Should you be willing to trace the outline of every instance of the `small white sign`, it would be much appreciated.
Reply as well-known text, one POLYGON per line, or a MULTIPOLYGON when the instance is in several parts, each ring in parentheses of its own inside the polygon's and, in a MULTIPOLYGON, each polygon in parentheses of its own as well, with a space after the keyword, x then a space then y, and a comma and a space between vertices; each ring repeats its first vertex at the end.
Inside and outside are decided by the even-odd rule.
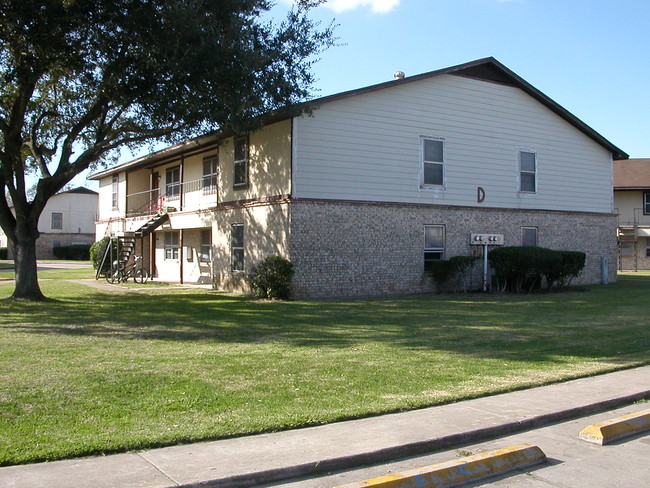
POLYGON ((470 234, 470 245, 504 245, 504 234, 470 234))

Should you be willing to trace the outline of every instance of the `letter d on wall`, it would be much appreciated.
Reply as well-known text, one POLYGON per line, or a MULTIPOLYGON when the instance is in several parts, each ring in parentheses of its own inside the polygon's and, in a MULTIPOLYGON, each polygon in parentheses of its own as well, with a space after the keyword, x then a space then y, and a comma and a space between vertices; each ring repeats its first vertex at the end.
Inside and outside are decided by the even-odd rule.
POLYGON ((485 190, 481 187, 477 187, 477 201, 478 203, 482 203, 485 199, 485 190))

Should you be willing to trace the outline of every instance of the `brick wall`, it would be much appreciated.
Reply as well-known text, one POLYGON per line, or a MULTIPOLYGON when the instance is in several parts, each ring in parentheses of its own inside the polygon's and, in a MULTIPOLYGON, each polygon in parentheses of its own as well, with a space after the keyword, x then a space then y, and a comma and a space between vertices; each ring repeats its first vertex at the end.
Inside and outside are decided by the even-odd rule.
POLYGON ((599 283, 601 279, 601 256, 609 259, 609 281, 615 281, 617 261, 615 216, 603 214, 480 208, 298 200, 291 203, 291 233, 289 243, 289 256, 294 265, 294 297, 352 296, 375 295, 434 291, 434 285, 423 270, 424 225, 445 225, 445 258, 457 255, 469 255, 472 251, 468 242, 470 233, 500 233, 505 235, 505 245, 521 245, 521 227, 538 227, 538 245, 553 249, 576 250, 587 252, 587 263, 576 283, 599 283))
POLYGON ((56 259, 53 253, 53 249, 55 242, 62 246, 68 246, 74 243, 84 243, 91 246, 95 241, 95 234, 75 233, 41 233, 36 242, 36 253, 37 259, 56 259))

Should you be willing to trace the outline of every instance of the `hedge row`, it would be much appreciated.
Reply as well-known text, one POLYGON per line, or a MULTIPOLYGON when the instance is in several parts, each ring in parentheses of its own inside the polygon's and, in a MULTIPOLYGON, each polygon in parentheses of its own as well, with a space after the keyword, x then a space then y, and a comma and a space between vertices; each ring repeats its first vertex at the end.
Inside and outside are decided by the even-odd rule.
POLYGON ((0 260, 7 260, 8 258, 8 248, 4 247, 0 247, 0 260))
POLYGON ((59 259, 78 260, 89 260, 89 255, 90 245, 84 244, 73 244, 75 245, 63 246, 55 246, 53 249, 53 253, 55 257, 59 259))
POLYGON ((558 251, 540 247, 526 246, 519 247, 502 247, 491 250, 488 257, 491 266, 497 279, 497 285, 500 290, 518 292, 525 291, 529 292, 536 288, 541 288, 543 280, 548 290, 562 288, 568 286, 573 278, 577 277, 585 266, 586 254, 578 251, 558 251))

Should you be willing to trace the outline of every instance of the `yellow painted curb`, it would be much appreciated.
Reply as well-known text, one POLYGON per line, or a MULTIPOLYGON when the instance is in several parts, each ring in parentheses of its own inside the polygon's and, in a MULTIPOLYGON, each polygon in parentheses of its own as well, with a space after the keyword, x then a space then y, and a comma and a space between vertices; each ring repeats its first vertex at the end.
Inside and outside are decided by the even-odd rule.
POLYGON ((636 434, 650 429, 650 409, 626 415, 591 425, 583 429, 579 434, 579 438, 589 442, 604 445, 628 436, 636 434))
POLYGON ((527 443, 524 443, 501 449, 470 456, 464 458, 393 474, 340 486, 336 488, 407 488, 411 487, 424 488, 449 487, 491 476, 507 472, 514 469, 534 465, 546 461, 546 456, 539 447, 527 443))

